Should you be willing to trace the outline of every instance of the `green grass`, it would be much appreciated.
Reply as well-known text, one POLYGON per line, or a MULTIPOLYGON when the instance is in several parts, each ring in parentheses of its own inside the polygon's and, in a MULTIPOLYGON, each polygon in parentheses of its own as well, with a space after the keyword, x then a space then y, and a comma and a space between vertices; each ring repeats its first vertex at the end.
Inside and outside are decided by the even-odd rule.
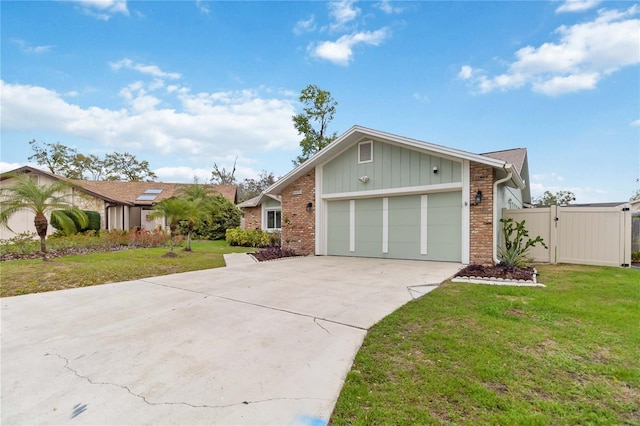
POLYGON ((2 297, 80 287, 131 280, 154 276, 220 267, 225 265, 223 257, 225 253, 252 251, 256 250, 239 247, 229 247, 225 241, 197 241, 192 243, 192 252, 185 252, 179 247, 175 247, 176 258, 161 257, 169 251, 166 247, 160 248, 132 249, 115 252, 101 252, 56 258, 45 261, 40 259, 7 261, 0 263, 1 273, 0 293, 2 297))
POLYGON ((369 331, 348 375, 330 422, 334 425, 495 424, 549 425, 554 424, 640 424, 640 270, 568 265, 544 265, 537 267, 542 274, 540 279, 548 288, 487 286, 448 282, 433 292, 406 305, 376 325, 369 331))

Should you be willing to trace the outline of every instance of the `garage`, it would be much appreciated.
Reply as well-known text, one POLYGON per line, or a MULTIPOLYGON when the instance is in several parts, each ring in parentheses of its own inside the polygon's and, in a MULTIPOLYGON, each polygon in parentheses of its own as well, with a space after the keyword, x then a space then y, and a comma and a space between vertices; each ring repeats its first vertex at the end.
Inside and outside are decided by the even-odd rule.
POLYGON ((450 192, 327 201, 327 254, 332 255, 383 258, 461 262, 462 254, 462 191, 450 192))

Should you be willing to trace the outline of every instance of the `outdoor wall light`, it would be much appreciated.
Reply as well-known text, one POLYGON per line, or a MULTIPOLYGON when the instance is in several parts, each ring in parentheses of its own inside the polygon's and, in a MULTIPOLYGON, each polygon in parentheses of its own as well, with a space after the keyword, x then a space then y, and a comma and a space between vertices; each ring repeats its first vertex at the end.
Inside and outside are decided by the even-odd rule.
POLYGON ((437 174, 439 170, 437 166, 436 166, 434 167, 433 168, 433 173, 436 174, 437 174))
POLYGON ((479 205, 482 200, 483 194, 482 196, 482 191, 478 190, 474 198, 474 202, 473 205, 479 205))
POLYGON ((367 176, 363 176, 359 178, 359 182, 360 181, 364 184, 365 184, 369 181, 369 177, 367 176))
POLYGON ((311 212, 313 205, 310 201, 306 206, 306 210, 307 212, 311 212))

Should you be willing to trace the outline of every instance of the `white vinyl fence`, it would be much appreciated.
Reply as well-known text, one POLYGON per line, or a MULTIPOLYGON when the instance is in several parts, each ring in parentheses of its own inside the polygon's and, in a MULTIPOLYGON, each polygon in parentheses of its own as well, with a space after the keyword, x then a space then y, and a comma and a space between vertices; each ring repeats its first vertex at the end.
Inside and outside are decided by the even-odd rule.
POLYGON ((503 217, 513 219, 518 222, 525 220, 525 226, 531 238, 542 236, 548 249, 538 245, 531 250, 530 254, 535 262, 562 263, 613 266, 629 266, 631 262, 632 217, 628 207, 564 207, 553 206, 546 208, 520 209, 503 209, 503 217))

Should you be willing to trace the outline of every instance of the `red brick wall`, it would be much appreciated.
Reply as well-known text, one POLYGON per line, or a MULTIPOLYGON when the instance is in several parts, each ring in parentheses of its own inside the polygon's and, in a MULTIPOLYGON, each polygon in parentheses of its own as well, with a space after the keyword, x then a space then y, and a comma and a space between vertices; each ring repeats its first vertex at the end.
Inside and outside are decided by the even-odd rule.
POLYGON ((296 254, 306 255, 315 253, 315 169, 313 169, 284 189, 282 193, 282 228, 281 241, 283 247, 293 249, 296 254), (309 213, 306 209, 308 202, 314 205, 309 213))
POLYGON ((262 209, 261 205, 256 207, 248 207, 243 209, 245 222, 244 221, 245 230, 261 229, 262 223, 262 209))
POLYGON ((470 207, 470 263, 474 264, 493 265, 493 193, 494 171, 493 167, 473 162, 470 162, 470 199, 472 204, 470 207), (478 205, 473 205, 476 194, 478 190, 482 191, 482 202, 478 205))

